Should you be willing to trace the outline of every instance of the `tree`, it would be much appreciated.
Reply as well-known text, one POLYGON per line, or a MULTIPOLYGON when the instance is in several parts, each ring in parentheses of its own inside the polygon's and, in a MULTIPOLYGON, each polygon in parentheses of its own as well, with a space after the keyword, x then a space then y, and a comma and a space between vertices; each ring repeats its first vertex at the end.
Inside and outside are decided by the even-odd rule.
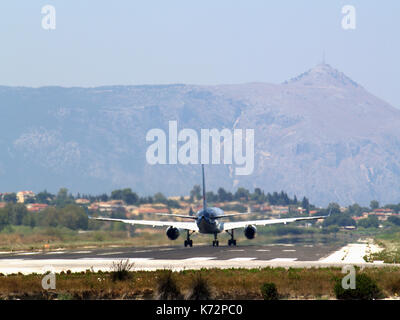
POLYGON ((212 191, 208 191, 210 192, 206 192, 206 197, 207 201, 211 203, 214 202, 218 201, 218 196, 213 193, 212 191))
POLYGON ((112 191, 111 195, 111 199, 116 200, 122 200, 123 198, 123 191, 118 189, 119 190, 116 190, 112 191))
POLYGON ((352 216, 360 216, 364 210, 363 209, 361 206, 356 203, 354 204, 349 206, 348 209, 348 213, 352 216))
POLYGON ((155 194, 153 198, 154 198, 154 202, 157 203, 167 203, 167 198, 161 193, 159 192, 155 194))
POLYGON ((60 189, 56 197, 55 203, 57 207, 64 207, 69 204, 73 204, 74 202, 73 197, 68 195, 68 189, 66 188, 60 188, 60 189))
POLYGON ((370 215, 368 218, 359 220, 357 224, 358 224, 358 226, 366 228, 378 228, 379 226, 379 222, 378 218, 374 215, 370 215))
POLYGON ((373 200, 370 202, 370 206, 371 210, 378 209, 379 207, 379 202, 375 200, 373 200))
POLYGON ((28 212, 25 205, 20 203, 12 205, 11 205, 6 208, 9 210, 9 215, 11 219, 11 224, 16 225, 22 225, 23 220, 25 216, 26 216, 28 212))
POLYGON ((218 196, 218 201, 223 202, 232 201, 233 198, 232 193, 228 192, 223 188, 219 188, 217 192, 218 196))
POLYGON ((307 213, 309 213, 309 209, 310 205, 309 204, 309 200, 305 197, 303 197, 302 204, 302 208, 306 210, 307 213))
POLYGON ((237 200, 246 199, 244 200, 248 201, 250 194, 250 193, 247 189, 240 187, 239 187, 235 193, 234 195, 234 199, 237 200))
POLYGON ((97 197, 101 200, 99 201, 106 202, 109 200, 109 196, 105 193, 104 193, 99 196, 97 197))
POLYGON ((6 226, 10 224, 8 210, 5 208, 0 208, 0 231, 6 226))
POLYGON ((45 190, 36 195, 36 202, 39 203, 45 204, 49 204, 52 199, 54 199, 55 196, 53 194, 49 193, 45 190))
POLYGON ((71 229, 75 230, 80 229, 87 229, 88 225, 88 218, 83 208, 79 206, 73 205, 67 205, 67 206, 61 209, 60 210, 59 219, 59 223, 64 226, 71 229))
POLYGON ((387 221, 398 226, 400 226, 400 217, 394 216, 390 216, 387 221))
POLYGON ((193 189, 190 192, 190 197, 191 201, 196 200, 200 200, 202 197, 201 193, 201 189, 200 185, 194 185, 193 189))
POLYGON ((139 198, 137 194, 133 192, 132 191, 130 188, 127 188, 122 190, 122 199, 126 204, 130 205, 137 204, 139 200, 139 198))
POLYGON ((327 209, 329 213, 330 211, 331 213, 332 214, 339 214, 341 213, 340 206, 340 205, 334 202, 331 203, 330 202, 327 209))
POLYGON ((6 202, 12 203, 16 203, 17 202, 17 198, 15 193, 8 193, 3 196, 3 200, 6 202))
POLYGON ((38 225, 46 227, 56 227, 59 223, 59 209, 58 209, 54 207, 48 207, 43 211, 38 213, 37 215, 38 225))

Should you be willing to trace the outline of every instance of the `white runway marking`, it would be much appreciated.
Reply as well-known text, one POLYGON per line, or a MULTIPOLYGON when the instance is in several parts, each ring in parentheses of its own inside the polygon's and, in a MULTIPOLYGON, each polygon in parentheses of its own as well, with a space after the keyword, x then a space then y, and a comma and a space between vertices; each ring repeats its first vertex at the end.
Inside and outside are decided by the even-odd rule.
POLYGON ((175 249, 172 248, 166 248, 162 249, 159 249, 159 251, 170 251, 175 249))
POLYGON ((137 251, 133 251, 133 253, 141 253, 150 252, 153 250, 139 250, 137 251))
POLYGON ((90 253, 93 251, 77 251, 75 252, 72 253, 83 254, 90 253))
POLYGON ((32 255, 40 253, 38 252, 24 252, 20 253, 16 253, 16 255, 32 255))
POLYGON ((265 246, 281 246, 292 247, 295 245, 293 244, 268 244, 265 246))
POLYGON ((287 249, 283 250, 283 252, 294 252, 297 250, 291 249, 287 249))
POLYGON ((209 260, 216 259, 216 257, 195 257, 191 258, 183 259, 185 261, 200 261, 209 260))
POLYGON ((119 258, 80 258, 76 260, 84 260, 97 261, 101 262, 104 261, 108 261, 110 262, 124 260, 129 260, 129 262, 137 262, 151 260, 154 258, 134 258, 123 257, 119 258))
POLYGON ((227 251, 231 252, 242 252, 245 250, 243 249, 234 249, 230 250, 227 251))
POLYGON ((55 252, 46 252, 46 254, 62 254, 66 252, 61 251, 57 251, 55 252))
POLYGON ((259 252, 270 252, 270 250, 268 249, 259 249, 255 251, 259 252))
POLYGON ((269 260, 271 262, 286 262, 295 261, 298 259, 296 258, 277 258, 269 260))
POLYGON ((121 254, 124 252, 106 252, 108 253, 104 253, 96 254, 99 256, 112 255, 121 254))
POLYGON ((345 246, 326 257, 319 260, 320 261, 326 263, 365 263, 364 256, 374 252, 378 252, 383 249, 371 243, 353 243, 345 246))
POLYGON ((258 258, 250 257, 237 257, 239 258, 234 258, 228 260, 230 261, 249 261, 257 259, 258 258))

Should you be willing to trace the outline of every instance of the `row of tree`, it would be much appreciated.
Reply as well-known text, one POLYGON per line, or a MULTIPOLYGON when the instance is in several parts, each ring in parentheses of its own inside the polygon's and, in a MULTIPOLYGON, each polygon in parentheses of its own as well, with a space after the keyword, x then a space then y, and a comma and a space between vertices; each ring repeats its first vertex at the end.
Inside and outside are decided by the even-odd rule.
MULTIPOLYGON (((234 193, 227 191, 223 188, 219 188, 216 194, 211 191, 206 193, 206 197, 209 202, 218 202, 241 201, 254 201, 258 203, 263 203, 267 202, 272 205, 294 205, 301 206, 306 209, 310 209, 310 205, 309 200, 305 197, 299 202, 295 194, 293 198, 290 198, 286 192, 282 191, 280 193, 276 192, 270 193, 265 194, 265 192, 259 188, 255 188, 252 194, 248 189, 240 187, 234 193)), ((199 200, 202 198, 201 188, 200 185, 195 185, 190 193, 190 201, 199 200)))
POLYGON ((1 230, 8 225, 23 225, 33 227, 37 226, 48 227, 57 227, 62 226, 74 230, 80 229, 85 230, 88 228, 88 216, 83 208, 79 206, 71 204, 61 208, 53 207, 49 207, 41 212, 35 213, 29 212, 24 204, 9 204, 5 207, 0 209, 0 230, 1 230))

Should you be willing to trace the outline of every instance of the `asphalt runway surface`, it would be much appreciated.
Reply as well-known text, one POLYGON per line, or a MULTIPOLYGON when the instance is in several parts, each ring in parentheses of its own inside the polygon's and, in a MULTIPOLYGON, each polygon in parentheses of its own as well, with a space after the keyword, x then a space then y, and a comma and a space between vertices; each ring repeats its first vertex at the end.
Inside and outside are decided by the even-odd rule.
POLYGON ((101 249, 88 247, 77 250, 62 250, 34 252, 0 252, 0 273, 11 274, 20 272, 25 274, 36 273, 44 273, 48 271, 60 272, 65 271, 80 272, 90 269, 96 271, 113 271, 114 263, 128 259, 133 266, 133 270, 145 270, 149 271, 163 269, 170 269, 176 271, 191 269, 212 268, 253 268, 276 267, 292 268, 329 267, 342 267, 349 264, 364 267, 381 267, 387 265, 382 262, 366 263, 363 257, 371 252, 372 245, 368 243, 354 243, 345 245, 335 244, 313 243, 315 244, 283 244, 255 245, 231 247, 227 246, 213 247, 209 245, 200 245, 185 248, 181 246, 143 247, 110 247, 101 249))
POLYGON ((42 252, 28 252, 0 253, 0 265, 2 259, 46 260, 75 259, 130 259, 175 260, 195 259, 204 260, 268 260, 281 259, 295 261, 317 261, 342 247, 340 244, 333 245, 321 244, 272 244, 260 246, 238 246, 234 247, 224 246, 214 247, 207 245, 200 245, 186 248, 182 246, 150 247, 117 247, 102 249, 94 249, 66 250, 42 252))

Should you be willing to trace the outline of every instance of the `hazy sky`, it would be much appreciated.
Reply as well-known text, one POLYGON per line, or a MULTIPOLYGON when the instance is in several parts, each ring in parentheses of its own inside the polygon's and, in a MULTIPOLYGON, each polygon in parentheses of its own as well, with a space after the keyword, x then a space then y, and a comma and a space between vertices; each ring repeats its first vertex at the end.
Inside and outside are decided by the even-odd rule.
POLYGON ((261 0, 150 0, 135 1, 129 0, 79 0, 74 1, 2 0, 0 4, 0 85, 25 86, 59 85, 66 86, 93 86, 113 84, 153 84, 176 83, 207 84, 240 83, 257 81, 279 83, 303 72, 320 62, 325 50, 326 62, 348 75, 377 96, 400 108, 400 45, 399 41, 400 21, 400 0, 379 1, 375 0, 342 1, 334 0, 273 1, 261 0), (344 5, 353 5, 356 9, 356 30, 344 30, 341 25, 342 15, 341 10, 344 5), (49 4, 56 8, 56 30, 46 30, 42 28, 42 7, 49 4))

